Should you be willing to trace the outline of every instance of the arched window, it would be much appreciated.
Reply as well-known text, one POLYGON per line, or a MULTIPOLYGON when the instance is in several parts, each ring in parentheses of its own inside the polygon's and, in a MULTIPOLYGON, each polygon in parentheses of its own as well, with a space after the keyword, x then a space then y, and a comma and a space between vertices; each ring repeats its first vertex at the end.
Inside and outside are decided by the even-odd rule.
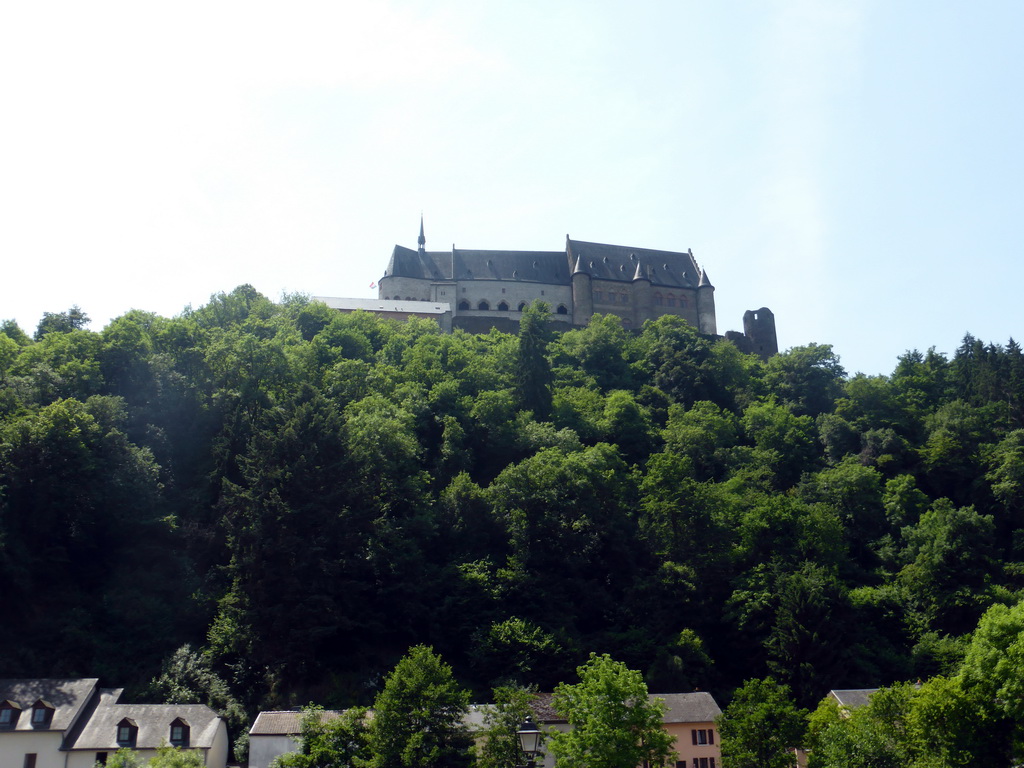
POLYGON ((653 297, 653 301, 655 306, 664 306, 664 300, 663 296, 659 293, 655 293, 653 297))
POLYGON ((679 296, 679 306, 682 308, 688 308, 688 299, 685 295, 679 296))
POLYGON ((594 294, 594 300, 599 302, 603 302, 604 298, 603 291, 599 290, 595 290, 593 296, 594 294))
POLYGON ((624 305, 629 303, 629 297, 627 294, 623 293, 619 296, 620 303, 624 305))
POLYGON ((676 307, 676 299, 674 294, 669 293, 666 298, 666 305, 669 307, 676 307))
POLYGON ((509 306, 507 302, 501 301, 498 305, 497 309, 500 311, 505 312, 509 311, 509 306))
POLYGON ((518 307, 518 311, 520 312, 524 311, 527 305, 526 302, 521 302, 518 307))
POLYGON ((470 310, 470 303, 466 300, 461 300, 458 305, 458 309, 461 311, 470 310))
POLYGON ((567 315, 568 311, 565 305, 559 305, 556 311, 557 314, 562 315, 567 315))
POLYGON ((477 309, 482 311, 486 311, 490 309, 489 303, 485 300, 481 300, 478 304, 477 309))

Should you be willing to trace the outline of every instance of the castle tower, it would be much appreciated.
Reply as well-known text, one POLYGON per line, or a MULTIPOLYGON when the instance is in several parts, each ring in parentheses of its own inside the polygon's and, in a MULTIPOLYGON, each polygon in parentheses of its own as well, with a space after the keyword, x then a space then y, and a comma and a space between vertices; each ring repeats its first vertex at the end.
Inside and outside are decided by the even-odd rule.
POLYGON ((652 318, 652 296, 651 283, 646 271, 635 254, 631 254, 631 258, 638 260, 633 278, 634 328, 640 328, 645 321, 652 318))
POLYGON ((577 258, 571 280, 572 282, 573 324, 580 326, 586 325, 593 314, 592 280, 584 265, 582 253, 577 258))
POLYGON ((744 333, 752 347, 752 351, 765 360, 778 352, 778 346, 774 315, 768 308, 763 307, 756 311, 748 310, 743 317, 744 333))
POLYGON ((714 298, 714 288, 707 276, 705 270, 701 269, 697 293, 698 329, 702 334, 717 335, 716 312, 714 298))

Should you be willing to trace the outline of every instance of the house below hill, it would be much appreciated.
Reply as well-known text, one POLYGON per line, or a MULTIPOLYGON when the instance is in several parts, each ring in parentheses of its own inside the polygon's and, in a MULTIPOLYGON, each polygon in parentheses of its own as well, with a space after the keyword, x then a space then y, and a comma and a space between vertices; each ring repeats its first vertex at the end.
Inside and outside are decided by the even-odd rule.
POLYGON ((118 749, 129 748, 137 751, 144 760, 155 756, 159 747, 167 745, 198 751, 209 768, 225 768, 229 749, 225 722, 206 705, 118 704, 122 689, 99 689, 97 679, 0 679, 0 766, 14 768, 93 768, 97 763, 103 766, 118 749))

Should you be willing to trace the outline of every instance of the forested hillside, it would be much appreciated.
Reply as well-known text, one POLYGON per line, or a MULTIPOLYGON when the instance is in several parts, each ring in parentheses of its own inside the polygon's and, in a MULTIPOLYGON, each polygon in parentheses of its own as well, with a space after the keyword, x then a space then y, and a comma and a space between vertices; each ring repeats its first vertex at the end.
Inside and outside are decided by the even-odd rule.
POLYGON ((595 317, 588 327, 554 336, 541 306, 526 312, 520 335, 443 333, 426 320, 399 324, 364 314, 341 315, 299 296, 274 304, 245 285, 172 319, 134 310, 92 333, 77 310, 46 316, 32 338, 8 321, 0 336, 0 625, 9 629, 0 676, 93 676, 140 691, 166 667, 165 682, 189 663, 222 680, 244 707, 368 703, 395 662, 413 645, 430 644, 481 697, 499 682, 516 681, 549 690, 596 651, 643 671, 651 691, 711 690, 724 698, 746 678, 773 675, 809 707, 831 688, 869 687, 955 670, 981 614, 994 603, 1015 604, 1024 586, 1024 355, 1017 343, 989 344, 967 337, 952 359, 932 351, 905 353, 888 377, 847 376, 830 346, 811 344, 762 362, 667 315, 628 334, 614 317, 595 317))

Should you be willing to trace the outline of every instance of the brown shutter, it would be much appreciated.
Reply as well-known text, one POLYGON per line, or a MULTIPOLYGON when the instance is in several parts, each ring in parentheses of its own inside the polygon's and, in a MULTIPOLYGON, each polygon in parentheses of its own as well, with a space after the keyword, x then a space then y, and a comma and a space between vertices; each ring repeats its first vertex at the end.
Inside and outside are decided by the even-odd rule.
POLYGON ((692 745, 697 745, 697 733, 696 729, 691 729, 692 741, 692 745))
POLYGON ((708 729, 708 744, 713 745, 714 743, 714 733, 713 729, 708 729))

